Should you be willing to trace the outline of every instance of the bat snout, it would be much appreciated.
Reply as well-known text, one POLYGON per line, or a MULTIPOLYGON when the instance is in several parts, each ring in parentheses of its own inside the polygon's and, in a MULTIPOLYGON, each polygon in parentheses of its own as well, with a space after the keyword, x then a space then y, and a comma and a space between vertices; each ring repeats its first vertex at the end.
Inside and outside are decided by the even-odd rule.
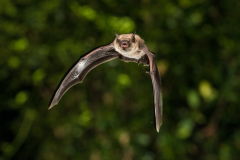
POLYGON ((126 42, 122 42, 122 43, 121 47, 125 48, 128 47, 128 43, 126 42))

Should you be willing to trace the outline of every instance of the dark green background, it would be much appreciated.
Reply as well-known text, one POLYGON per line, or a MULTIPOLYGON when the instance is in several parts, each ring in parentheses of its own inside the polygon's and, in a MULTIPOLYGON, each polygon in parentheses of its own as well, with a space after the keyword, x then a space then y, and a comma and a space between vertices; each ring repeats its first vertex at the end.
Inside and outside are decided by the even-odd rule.
POLYGON ((240 1, 219 0, 162 0, 156 1, 150 0, 118 1, 108 0, 96 1, 84 0, 80 1, 70 0, 66 1, 60 0, 0 0, 0 134, 0 160, 17 159, 55 160, 78 159, 103 160, 168 160, 179 159, 190 160, 194 159, 205 160, 227 160, 240 159, 240 110, 239 106, 240 100, 240 1), (155 53, 157 62, 162 79, 164 113, 163 124, 158 134, 155 129, 154 109, 151 79, 149 75, 145 73, 150 68, 134 63, 127 63, 117 60, 105 63, 94 69, 88 74, 82 84, 76 85, 65 94, 58 105, 48 111, 51 99, 65 74, 80 57, 94 48, 111 43, 115 38, 114 29, 120 34, 137 32, 146 42, 151 51, 155 53))

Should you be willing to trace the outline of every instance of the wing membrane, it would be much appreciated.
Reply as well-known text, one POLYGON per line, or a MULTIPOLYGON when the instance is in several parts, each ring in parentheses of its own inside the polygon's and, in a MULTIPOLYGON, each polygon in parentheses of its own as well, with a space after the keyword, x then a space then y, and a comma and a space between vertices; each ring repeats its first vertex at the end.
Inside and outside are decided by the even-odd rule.
POLYGON ((162 99, 161 86, 161 82, 158 70, 156 63, 154 54, 150 52, 146 45, 144 44, 142 44, 141 48, 147 55, 149 59, 150 67, 150 73, 152 81, 153 88, 154 100, 155 111, 156 129, 158 133, 162 124, 163 110, 162 99))
POLYGON ((71 70, 64 79, 61 84, 54 96, 54 97, 49 108, 50 109, 59 102, 61 98, 67 90, 77 83, 81 83, 89 71, 90 71, 97 66, 103 63, 113 59, 117 58, 119 54, 115 51, 114 46, 111 44, 103 47, 100 47, 94 50, 79 60, 79 61, 71 70))

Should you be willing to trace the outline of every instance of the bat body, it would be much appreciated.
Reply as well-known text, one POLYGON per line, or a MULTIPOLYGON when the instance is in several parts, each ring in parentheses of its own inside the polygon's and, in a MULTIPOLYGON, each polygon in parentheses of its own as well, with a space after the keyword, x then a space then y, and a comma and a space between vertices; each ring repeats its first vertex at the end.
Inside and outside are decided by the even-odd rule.
POLYGON ((59 102, 64 93, 71 87, 77 83, 81 83, 88 72, 97 66, 105 62, 109 61, 113 59, 118 58, 126 62, 130 62, 141 63, 146 66, 146 65, 150 65, 150 75, 152 80, 154 97, 155 115, 156 125, 156 129, 158 133, 160 128, 162 124, 162 104, 161 83, 160 78, 157 66, 155 60, 154 54, 150 52, 143 39, 139 36, 135 34, 124 34, 118 35, 115 31, 116 38, 111 44, 97 48, 80 59, 78 63, 74 66, 64 79, 61 84, 54 96, 54 97, 49 108, 50 109, 59 102))

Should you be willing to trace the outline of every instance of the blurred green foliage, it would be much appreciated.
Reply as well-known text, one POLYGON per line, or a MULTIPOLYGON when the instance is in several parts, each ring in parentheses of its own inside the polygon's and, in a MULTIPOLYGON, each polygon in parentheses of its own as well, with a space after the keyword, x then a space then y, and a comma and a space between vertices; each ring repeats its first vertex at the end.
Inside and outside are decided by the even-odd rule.
POLYGON ((40 1, 32 0, 0 0, 0 85, 1 90, 0 99, 0 160, 15 159, 57 160, 74 159, 107 160, 116 159, 130 160, 135 159, 146 160, 165 159, 169 160, 178 159, 220 160, 239 159, 240 155, 240 130, 239 126, 240 100, 240 20, 240 1, 231 1, 201 0, 197 1, 185 0, 146 0, 134 1, 124 0, 120 1, 106 0, 99 1, 75 0, 44 0, 40 1), (99 46, 109 44, 115 38, 114 29, 120 34, 137 32, 146 42, 151 51, 156 53, 157 62, 162 79, 164 112, 163 124, 158 134, 155 129, 152 87, 150 76, 145 73, 149 68, 133 63, 125 63, 118 60, 114 60, 101 65, 90 72, 82 83, 73 87, 64 95, 59 104, 50 110, 47 110, 52 97, 63 77, 71 67, 82 55, 99 46))

